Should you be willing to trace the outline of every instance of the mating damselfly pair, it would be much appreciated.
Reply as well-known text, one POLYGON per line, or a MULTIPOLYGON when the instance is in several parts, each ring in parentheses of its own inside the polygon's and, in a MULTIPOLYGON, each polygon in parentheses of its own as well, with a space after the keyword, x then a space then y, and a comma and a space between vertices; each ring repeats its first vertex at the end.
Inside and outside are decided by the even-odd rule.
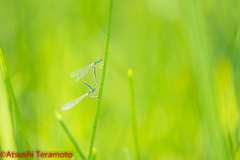
POLYGON ((62 110, 66 110, 71 108, 73 107, 83 99, 84 97, 89 96, 91 98, 97 98, 99 94, 99 87, 97 82, 95 70, 97 66, 97 64, 99 64, 99 68, 102 68, 103 64, 102 57, 101 59, 83 68, 73 71, 70 75, 71 77, 75 77, 78 76, 75 81, 76 82, 80 80, 81 81, 91 88, 91 89, 92 90, 87 93, 76 99, 71 101, 64 105, 63 104, 62 110), (97 96, 90 96, 95 93, 96 89, 95 87, 94 89, 91 85, 81 79, 89 72, 89 71, 92 67, 93 68, 93 72, 95 81, 97 87, 97 96))

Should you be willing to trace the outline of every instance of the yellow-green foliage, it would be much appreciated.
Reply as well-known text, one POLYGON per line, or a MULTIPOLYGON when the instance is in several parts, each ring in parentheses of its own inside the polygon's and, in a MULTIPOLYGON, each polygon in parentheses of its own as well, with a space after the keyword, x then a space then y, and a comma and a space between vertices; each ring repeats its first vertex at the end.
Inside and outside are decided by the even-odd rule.
MULTIPOLYGON (((128 148, 131 153, 127 152, 128 157, 134 159, 134 144, 131 126, 131 116, 129 100, 127 70, 131 67, 133 71, 134 97, 137 126, 137 131, 140 156, 142 160, 171 160, 182 159, 191 160, 220 159, 239 159, 239 129, 240 67, 240 20, 240 3, 235 0, 228 1, 210 0, 151 0, 141 1, 127 0, 119 1, 115 0, 113 9, 111 34, 105 79, 94 145, 97 151, 97 160, 121 160, 126 158, 123 148, 128 148)), ((69 132, 81 149, 84 156, 88 157, 96 108, 98 99, 91 99, 87 97, 74 107, 66 111, 61 110, 62 105, 88 92, 89 88, 81 82, 74 83, 75 79, 69 76, 71 72, 92 63, 100 58, 104 59, 106 43, 109 8, 109 1, 98 0, 94 1, 80 0, 63 1, 55 0, 22 0, 18 1, 10 0, 0 0, 0 44, 3 51, 5 63, 0 72, 0 151, 13 150, 13 151, 30 149, 45 152, 72 152, 76 160, 80 159, 77 149, 55 117, 52 111, 57 110, 62 116, 69 132), (9 75, 6 79, 6 70, 2 69, 6 66, 9 75)), ((92 69, 83 79, 95 87, 92 69)), ((96 74, 100 85, 102 77, 102 69, 96 68, 96 74)))

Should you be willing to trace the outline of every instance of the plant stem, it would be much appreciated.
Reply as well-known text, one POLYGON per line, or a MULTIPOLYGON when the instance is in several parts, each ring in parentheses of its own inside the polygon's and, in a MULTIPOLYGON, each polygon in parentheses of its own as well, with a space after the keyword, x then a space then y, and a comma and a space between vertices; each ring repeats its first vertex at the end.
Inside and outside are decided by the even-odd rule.
POLYGON ((131 115, 132 129, 134 142, 135 154, 136 160, 140 160, 140 155, 138 143, 137 132, 136 116, 135 109, 134 99, 133 86, 133 72, 130 68, 128 71, 128 75, 129 91, 129 95, 131 111, 131 115))
POLYGON ((67 128, 65 124, 62 119, 62 116, 56 111, 54 112, 57 119, 60 123, 62 127, 67 134, 70 139, 74 145, 82 159, 85 160, 86 160, 86 158, 83 153, 80 149, 76 141, 70 133, 67 128))
POLYGON ((97 158, 97 152, 95 148, 93 148, 93 152, 92 153, 93 157, 92 160, 96 160, 97 158))
POLYGON ((101 82, 99 95, 97 104, 95 116, 91 139, 89 151, 88 160, 91 160, 92 156, 92 152, 95 138, 96 131, 98 119, 100 110, 100 106, 102 97, 104 83, 106 70, 108 54, 109 45, 110 37, 111 26, 112 16, 113 4, 113 0, 110 0, 109 14, 108 21, 107 37, 106 44, 104 59, 104 64, 103 69, 101 82))

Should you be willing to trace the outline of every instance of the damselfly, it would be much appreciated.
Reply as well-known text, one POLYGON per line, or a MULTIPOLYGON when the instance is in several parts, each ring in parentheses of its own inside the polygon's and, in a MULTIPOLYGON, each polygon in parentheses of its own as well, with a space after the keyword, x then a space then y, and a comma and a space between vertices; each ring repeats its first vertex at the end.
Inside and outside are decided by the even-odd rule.
POLYGON ((78 76, 76 80, 75 81, 76 83, 79 79, 80 80, 92 89, 92 90, 78 98, 69 102, 62 107, 62 110, 66 110, 71 108, 81 101, 82 99, 88 95, 89 95, 90 99, 91 98, 97 98, 99 94, 99 88, 96 77, 95 68, 96 70, 96 66, 98 63, 100 68, 102 68, 103 65, 102 58, 101 59, 85 67, 72 72, 70 75, 72 77, 78 76), (92 67, 93 69, 93 71, 95 82, 97 86, 98 91, 97 96, 94 96, 92 97, 91 94, 94 94, 96 89, 97 88, 94 88, 86 82, 82 80, 82 77, 86 75, 86 74, 92 67))

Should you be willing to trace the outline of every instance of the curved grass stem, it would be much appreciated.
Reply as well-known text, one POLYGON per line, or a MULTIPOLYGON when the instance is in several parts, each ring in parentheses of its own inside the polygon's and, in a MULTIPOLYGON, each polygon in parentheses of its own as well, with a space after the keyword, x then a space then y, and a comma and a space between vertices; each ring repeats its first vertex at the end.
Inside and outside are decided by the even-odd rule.
POLYGON ((100 106, 102 97, 104 83, 106 70, 108 55, 109 44, 110 38, 111 25, 112 17, 113 4, 113 0, 110 0, 109 14, 108 21, 107 37, 106 44, 104 59, 104 63, 102 75, 100 88, 98 100, 96 110, 94 122, 93 126, 91 139, 89 151, 88 160, 91 160, 92 156, 92 152, 95 138, 96 131, 98 119, 100 110, 100 106))

